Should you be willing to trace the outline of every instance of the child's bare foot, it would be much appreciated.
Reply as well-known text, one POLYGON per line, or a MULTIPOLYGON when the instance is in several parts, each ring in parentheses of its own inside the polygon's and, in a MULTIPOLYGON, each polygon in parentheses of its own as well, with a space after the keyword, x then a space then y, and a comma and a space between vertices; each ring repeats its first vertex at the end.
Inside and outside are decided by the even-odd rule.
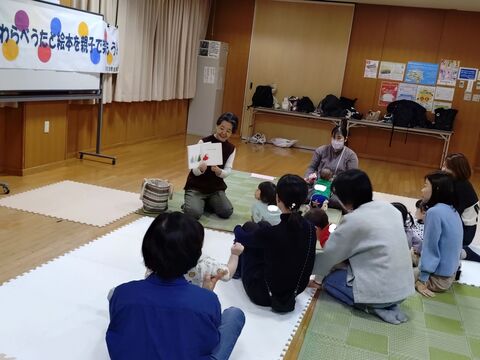
POLYGON ((308 284, 308 287, 317 289, 322 290, 322 288, 323 288, 321 283, 319 283, 314 280, 310 280, 308 284))
POLYGON ((328 209, 328 205, 329 201, 327 200, 325 200, 322 205, 322 210, 327 211, 328 209))

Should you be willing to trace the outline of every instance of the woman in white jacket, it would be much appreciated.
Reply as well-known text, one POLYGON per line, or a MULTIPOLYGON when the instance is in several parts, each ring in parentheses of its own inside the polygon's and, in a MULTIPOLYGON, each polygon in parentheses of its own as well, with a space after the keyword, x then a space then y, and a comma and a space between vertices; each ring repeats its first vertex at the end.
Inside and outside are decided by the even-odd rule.
POLYGON ((377 315, 384 321, 395 324, 403 323, 408 319, 398 306, 402 301, 415 292, 413 270, 401 213, 389 203, 381 201, 372 201, 373 192, 371 183, 366 173, 357 169, 352 169, 339 174, 332 184, 332 190, 338 197, 348 213, 344 216, 336 229, 331 235, 322 252, 317 254, 313 273, 325 277, 323 281, 323 289, 332 296, 346 304, 377 315), (343 262, 343 266, 334 266, 343 262))

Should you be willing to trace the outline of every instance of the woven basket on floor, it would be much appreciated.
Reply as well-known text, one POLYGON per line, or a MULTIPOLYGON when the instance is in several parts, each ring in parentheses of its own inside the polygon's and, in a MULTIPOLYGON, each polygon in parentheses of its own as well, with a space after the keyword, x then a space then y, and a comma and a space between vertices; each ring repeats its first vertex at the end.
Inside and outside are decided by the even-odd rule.
POLYGON ((165 212, 168 208, 168 200, 172 199, 173 193, 173 186, 167 180, 151 178, 149 179, 144 179, 142 185, 140 197, 143 203, 143 209, 145 212, 156 213, 160 213, 165 212))

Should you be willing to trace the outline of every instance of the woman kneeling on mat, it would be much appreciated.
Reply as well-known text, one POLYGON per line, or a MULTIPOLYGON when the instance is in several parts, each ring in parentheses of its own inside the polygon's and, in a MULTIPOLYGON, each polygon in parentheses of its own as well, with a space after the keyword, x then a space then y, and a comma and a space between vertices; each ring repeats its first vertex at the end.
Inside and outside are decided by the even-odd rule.
POLYGON ((201 253, 204 237, 204 230, 202 225, 192 217, 179 212, 161 214, 152 222, 143 239, 142 250, 145 266, 153 272, 145 279, 126 283, 116 287, 110 300, 110 323, 107 331, 106 338, 110 359, 174 359, 179 360, 202 359, 228 359, 241 332, 245 321, 244 313, 240 309, 232 307, 222 311, 217 295, 212 291, 218 278, 205 277, 202 288, 187 282, 183 274, 196 265, 201 253))
POLYGON ((216 133, 200 140, 199 143, 205 142, 218 143, 222 143, 222 148, 223 164, 218 166, 207 166, 203 160, 197 168, 191 170, 189 174, 184 188, 185 192, 183 210, 197 219, 204 213, 205 207, 221 218, 229 218, 233 212, 233 206, 226 196, 225 191, 227 187, 224 180, 231 172, 235 155, 235 146, 227 140, 236 131, 238 124, 238 119, 235 114, 228 112, 221 115, 216 122, 216 133))
POLYGON ((332 189, 348 213, 343 218, 329 238, 322 252, 316 255, 314 274, 324 276, 323 289, 333 297, 348 305, 376 315, 386 322, 397 324, 407 321, 407 317, 399 308, 400 303, 415 292, 410 253, 404 229, 402 216, 399 211, 390 204, 382 201, 372 201, 372 185, 366 173, 357 169, 352 169, 339 174, 332 183, 332 189))
POLYGON ((240 270, 236 277, 241 276, 244 288, 251 301, 258 305, 265 306, 271 306, 274 311, 284 313, 294 311, 296 295, 304 291, 309 282, 314 260, 316 237, 315 227, 301 216, 299 208, 305 201, 308 191, 306 182, 300 176, 287 174, 280 178, 276 187, 277 205, 281 212, 281 221, 278 225, 272 226, 265 222, 256 223, 248 222, 242 226, 238 225, 234 230, 236 240, 244 245, 245 249, 240 258, 240 270))

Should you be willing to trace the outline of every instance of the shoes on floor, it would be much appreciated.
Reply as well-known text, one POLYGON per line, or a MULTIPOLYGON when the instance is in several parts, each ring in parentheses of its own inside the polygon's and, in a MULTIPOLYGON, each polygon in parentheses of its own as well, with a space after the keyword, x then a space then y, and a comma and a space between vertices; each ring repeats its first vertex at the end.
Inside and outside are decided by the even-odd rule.
POLYGON ((251 143, 258 144, 265 144, 266 142, 266 137, 264 134, 260 133, 257 133, 255 134, 249 138, 249 142, 251 143))

